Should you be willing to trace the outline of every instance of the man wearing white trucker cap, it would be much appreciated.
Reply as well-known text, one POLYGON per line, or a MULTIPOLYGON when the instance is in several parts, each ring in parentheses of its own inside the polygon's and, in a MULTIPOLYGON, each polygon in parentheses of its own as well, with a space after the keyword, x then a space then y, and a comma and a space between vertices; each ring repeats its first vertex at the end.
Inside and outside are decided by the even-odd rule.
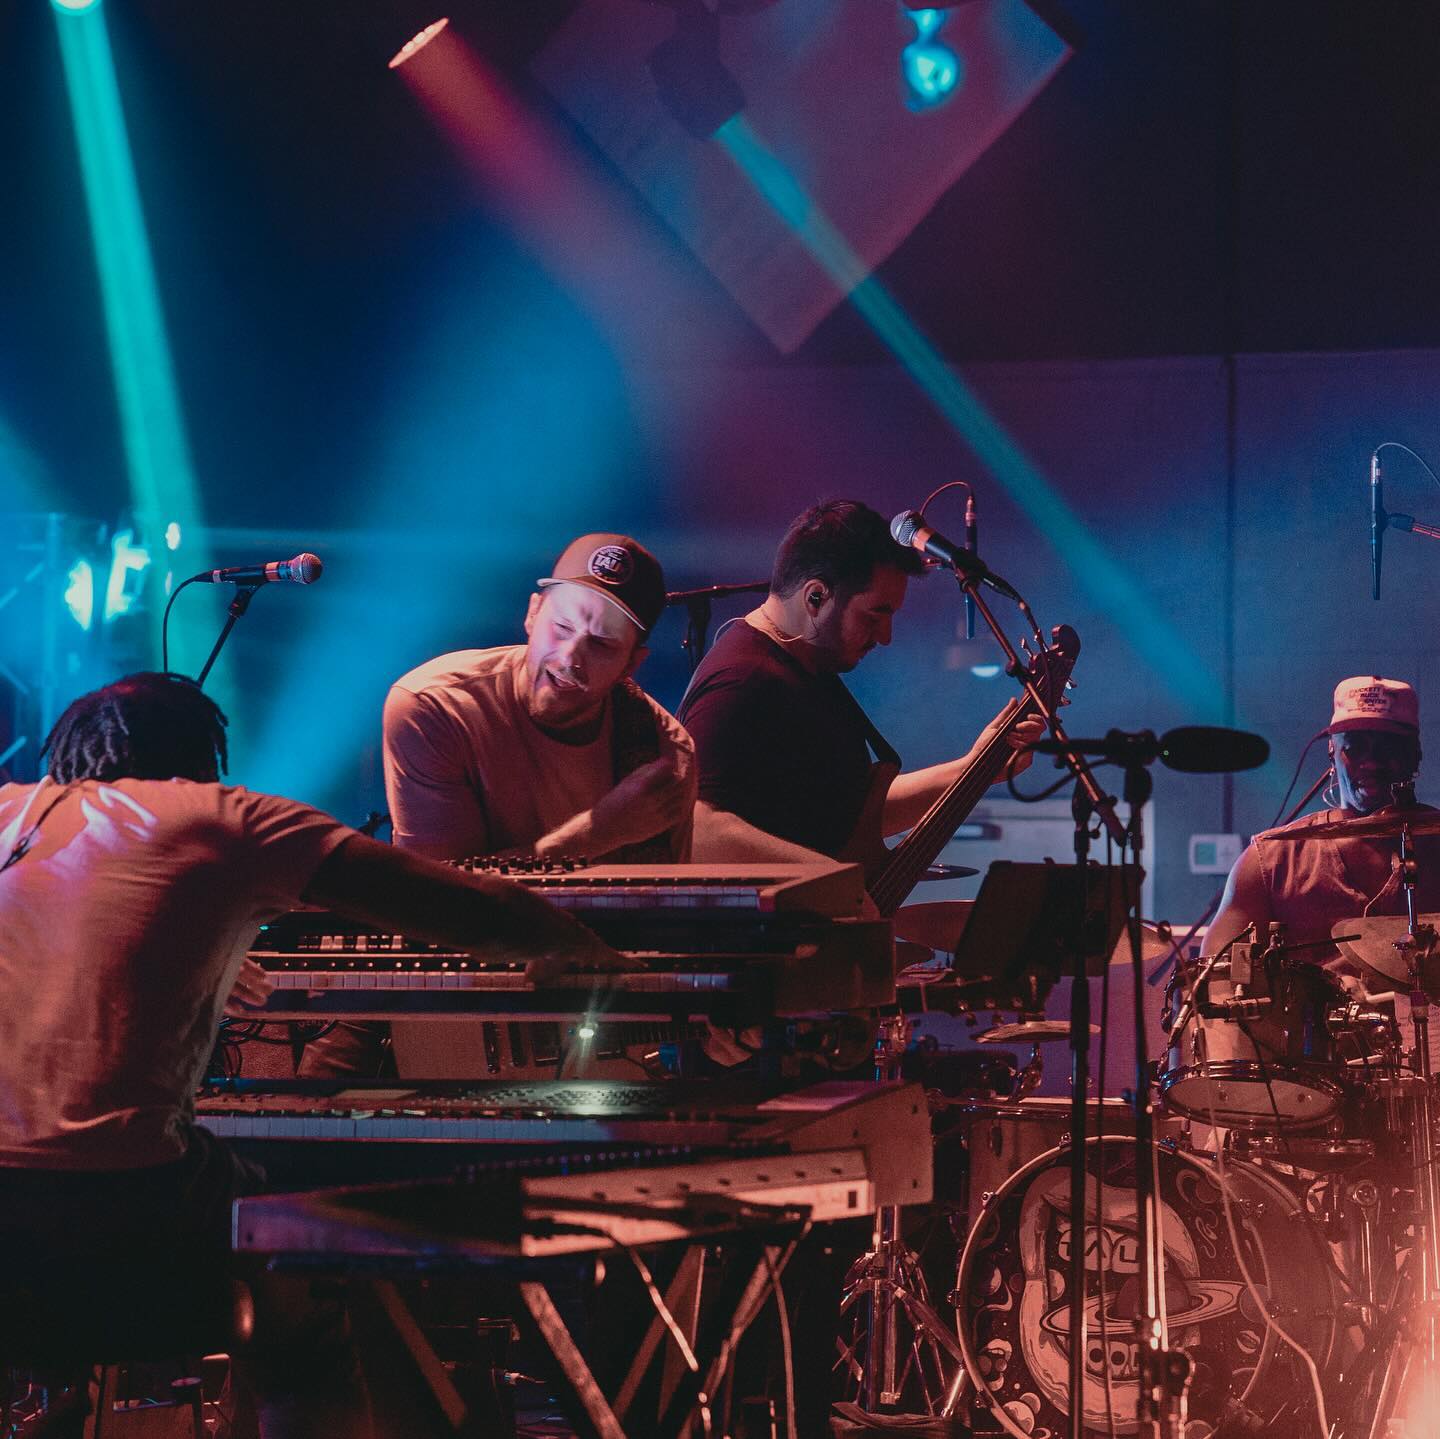
MULTIPOLYGON (((1357 676, 1340 681, 1335 690, 1328 745, 1332 768, 1330 786, 1336 807, 1307 815, 1282 828, 1257 834, 1233 867, 1219 912, 1207 935, 1205 950, 1212 953, 1254 923, 1262 936, 1267 922, 1285 923, 1290 943, 1328 939, 1334 922, 1374 914, 1404 914, 1405 900, 1396 863, 1397 841, 1323 838, 1309 840, 1289 838, 1319 823, 1372 814, 1396 803, 1395 788, 1413 781, 1421 760, 1417 694, 1408 682, 1376 676, 1357 676)), ((1417 841, 1420 908, 1429 912, 1440 908, 1440 840, 1424 836, 1417 841)))

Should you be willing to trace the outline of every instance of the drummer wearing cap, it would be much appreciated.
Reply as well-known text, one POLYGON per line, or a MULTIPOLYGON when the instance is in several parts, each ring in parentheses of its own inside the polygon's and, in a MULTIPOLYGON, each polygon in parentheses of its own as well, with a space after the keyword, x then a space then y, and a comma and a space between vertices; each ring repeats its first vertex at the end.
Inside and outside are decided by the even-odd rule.
POLYGON ((524 622, 526 644, 445 654, 397 680, 384 709, 384 765, 395 843, 445 861, 508 852, 663 862, 688 859, 696 783, 691 740, 681 726, 634 683, 633 674, 646 654, 646 638, 664 610, 666 589, 661 565, 643 545, 626 535, 587 534, 570 543, 531 595, 524 622))
MULTIPOLYGON (((1421 759, 1417 694, 1408 682, 1376 676, 1358 676, 1341 681, 1335 690, 1333 714, 1327 729, 1332 770, 1329 789, 1336 806, 1301 818, 1290 825, 1256 835, 1231 871, 1220 910, 1206 939, 1206 953, 1220 948, 1254 922, 1263 938, 1266 923, 1283 922, 1291 944, 1326 939, 1335 922, 1367 915, 1397 915, 1405 913, 1405 899, 1397 866, 1398 840, 1321 837, 1305 839, 1305 830, 1337 820, 1375 814, 1398 803, 1414 805, 1413 795, 1404 789, 1414 781, 1421 759)), ((1422 911, 1440 909, 1440 841, 1424 836, 1417 841, 1419 900, 1422 911)))

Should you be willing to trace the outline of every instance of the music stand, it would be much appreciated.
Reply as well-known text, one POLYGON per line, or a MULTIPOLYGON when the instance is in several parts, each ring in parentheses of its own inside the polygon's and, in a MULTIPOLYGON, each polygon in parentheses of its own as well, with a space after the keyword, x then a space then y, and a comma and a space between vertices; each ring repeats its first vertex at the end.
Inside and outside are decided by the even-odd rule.
POLYGON ((1083 955, 1087 976, 1102 976, 1124 928, 1128 894, 1137 893, 1143 874, 1139 866, 1108 866, 996 861, 989 866, 953 955, 953 971, 957 984, 999 1009, 1036 1013, 1057 981, 1074 971, 1077 951, 1083 955))

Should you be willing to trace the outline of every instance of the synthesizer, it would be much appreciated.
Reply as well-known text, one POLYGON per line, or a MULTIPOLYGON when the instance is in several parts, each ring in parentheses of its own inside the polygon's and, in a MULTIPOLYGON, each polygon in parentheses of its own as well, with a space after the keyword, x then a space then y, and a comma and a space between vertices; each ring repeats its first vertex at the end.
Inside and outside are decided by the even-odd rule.
POLYGON ((449 1178, 240 1199, 234 1212, 236 1250, 294 1256, 405 1257, 433 1264, 438 1256, 543 1255, 695 1237, 731 1226, 745 1207, 795 1208, 815 1221, 865 1217, 879 1205, 927 1202, 932 1190, 930 1122, 923 1090, 915 1084, 831 1082, 747 1102, 734 1086, 727 1093, 692 1085, 665 1110, 663 1095, 682 1086, 473 1085, 469 1094, 409 1096, 417 1112, 428 1105, 438 1123, 469 1123, 448 1106, 470 1106, 487 1134, 514 1123, 516 1145, 535 1144, 536 1126, 553 1125, 554 1143, 573 1146, 584 1131, 590 1148, 496 1152, 449 1178))
MULTIPOLYGON (((474 954, 378 931, 321 911, 295 911, 263 927, 248 955, 266 971, 275 987, 258 1019, 521 1019, 561 1023, 588 1016, 611 1024, 662 1019, 678 1024, 704 1017, 728 1025, 883 1005, 894 1000, 893 937, 887 921, 859 918, 865 893, 859 865, 776 865, 763 868, 730 866, 546 866, 488 868, 562 906, 632 961, 628 971, 569 971, 537 987, 526 977, 523 962, 484 951, 480 936, 474 954)), ((510 1042, 497 1028, 497 1042, 510 1042)))

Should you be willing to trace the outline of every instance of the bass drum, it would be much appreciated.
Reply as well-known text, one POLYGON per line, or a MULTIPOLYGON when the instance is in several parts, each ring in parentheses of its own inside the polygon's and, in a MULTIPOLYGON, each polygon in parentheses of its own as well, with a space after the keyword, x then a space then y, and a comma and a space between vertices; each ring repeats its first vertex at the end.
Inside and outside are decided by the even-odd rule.
MULTIPOLYGON (((971 1380, 1007 1433, 1026 1439, 1062 1439, 1069 1431, 1069 1311, 1066 1290, 1071 1242, 1069 1148, 1055 1148, 1020 1168, 996 1192, 962 1250, 956 1288, 958 1335, 971 1380)), ((1157 1151, 1170 1343, 1188 1353, 1194 1366, 1185 1439, 1213 1439, 1225 1420, 1225 1433, 1309 1433, 1317 1424, 1309 1378, 1290 1348, 1267 1331, 1229 1239, 1216 1166, 1207 1159, 1163 1148, 1157 1151)), ((1086 1311, 1087 1348, 1082 1409, 1086 1433, 1097 1438, 1137 1434, 1138 1352, 1133 1325, 1139 1295, 1134 1139, 1087 1140, 1086 1311)), ((1230 1160, 1224 1172, 1245 1264, 1279 1324, 1307 1349, 1322 1370, 1335 1342, 1340 1295, 1330 1267, 1318 1259, 1304 1263, 1301 1205, 1278 1181, 1252 1165, 1230 1160)))

